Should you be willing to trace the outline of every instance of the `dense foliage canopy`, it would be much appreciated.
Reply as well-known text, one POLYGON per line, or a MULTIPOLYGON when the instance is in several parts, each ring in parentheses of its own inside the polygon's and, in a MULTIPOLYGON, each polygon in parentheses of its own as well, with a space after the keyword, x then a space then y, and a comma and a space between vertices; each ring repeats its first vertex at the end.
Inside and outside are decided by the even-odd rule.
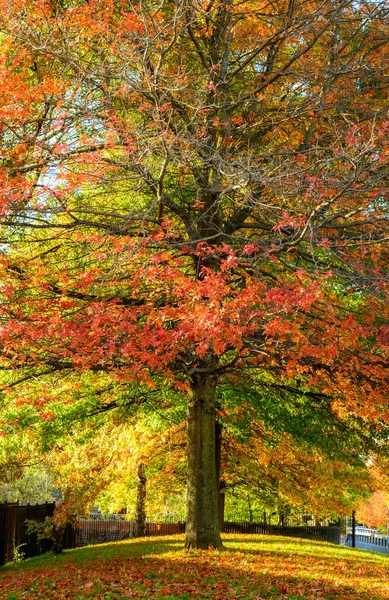
MULTIPOLYGON (((76 402, 83 390, 92 386, 101 411, 113 406, 135 407, 156 390, 163 406, 167 393, 187 395, 188 451, 187 546, 219 546, 216 419, 221 396, 216 390, 249 376, 256 388, 283 402, 288 395, 322 407, 345 422, 358 420, 360 428, 385 429, 388 416, 388 223, 387 188, 388 146, 387 93, 389 9, 386 1, 288 0, 278 2, 235 0, 120 1, 0 0, 1 141, 0 190, 2 288, 1 292, 1 367, 5 373, 4 394, 27 421, 32 411, 49 423, 55 416, 55 406, 76 402)), ((4 424, 4 432, 23 424, 16 415, 4 424)))

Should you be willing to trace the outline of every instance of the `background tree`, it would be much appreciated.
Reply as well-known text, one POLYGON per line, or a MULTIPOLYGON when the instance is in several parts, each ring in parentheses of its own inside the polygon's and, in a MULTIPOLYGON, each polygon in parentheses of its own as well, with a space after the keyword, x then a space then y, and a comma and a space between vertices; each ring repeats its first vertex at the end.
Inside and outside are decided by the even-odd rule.
POLYGON ((358 507, 357 514, 358 522, 370 527, 382 529, 383 533, 387 534, 388 524, 388 514, 389 510, 388 506, 387 495, 388 495, 386 490, 376 490, 368 499, 360 503, 358 507))
POLYGON ((309 399, 311 393, 321 396, 341 419, 348 414, 385 424, 387 417, 388 304, 387 207, 387 2, 345 0, 262 2, 222 0, 211 2, 78 2, 6 2, 0 2, 3 42, 0 61, 3 105, 0 116, 2 153, 1 194, 4 251, 2 261, 5 276, 2 291, 2 368, 10 372, 8 397, 18 402, 36 402, 26 383, 32 376, 41 386, 42 419, 52 419, 45 406, 64 399, 48 382, 75 372, 114 381, 124 388, 130 380, 141 388, 163 380, 187 395, 188 484, 187 547, 220 547, 215 449, 216 392, 225 377, 257 370, 266 388, 276 390, 285 381, 309 399))
POLYGON ((379 464, 374 463, 370 465, 370 469, 371 475, 374 479, 375 484, 371 494, 367 497, 360 500, 356 507, 356 515, 358 523, 362 524, 369 527, 379 529, 382 533, 387 534, 388 528, 388 517, 389 513, 388 500, 388 475, 387 462, 384 461, 379 464))
POLYGON ((43 467, 40 463, 32 467, 30 466, 24 466, 21 473, 14 469, 12 471, 12 477, 8 477, 8 481, 4 481, 3 476, 0 480, 0 502, 18 502, 21 504, 38 504, 46 502, 52 502, 60 497, 60 493, 53 483, 51 474, 47 466, 43 467))

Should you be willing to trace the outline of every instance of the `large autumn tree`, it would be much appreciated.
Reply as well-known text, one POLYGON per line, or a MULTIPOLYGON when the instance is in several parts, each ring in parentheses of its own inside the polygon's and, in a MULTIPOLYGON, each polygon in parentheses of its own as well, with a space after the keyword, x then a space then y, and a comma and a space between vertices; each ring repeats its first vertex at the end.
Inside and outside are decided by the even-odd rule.
POLYGON ((222 380, 256 370, 256 384, 273 391, 285 386, 315 400, 322 398, 341 418, 349 414, 385 424, 387 417, 388 316, 387 93, 389 10, 386 1, 316 0, 255 1, 249 0, 145 0, 138 3, 120 0, 0 0, 1 157, 2 287, 1 366, 9 372, 7 398, 17 403, 32 403, 41 408, 43 419, 51 420, 50 402, 72 402, 70 373, 120 387, 172 386, 187 396, 188 496, 186 546, 191 547, 220 547, 215 449, 216 391, 222 380))

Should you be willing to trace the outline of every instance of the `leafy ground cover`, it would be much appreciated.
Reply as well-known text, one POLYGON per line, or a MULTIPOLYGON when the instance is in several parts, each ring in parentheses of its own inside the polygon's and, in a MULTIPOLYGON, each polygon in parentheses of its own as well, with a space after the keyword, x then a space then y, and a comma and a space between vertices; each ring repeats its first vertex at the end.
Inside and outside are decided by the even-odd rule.
POLYGON ((64 599, 123 600, 127 598, 173 600, 259 600, 263 599, 314 600, 338 600, 347 599, 376 600, 389 597, 389 557, 373 553, 304 540, 268 536, 226 535, 224 541, 226 551, 192 551, 188 553, 183 550, 183 538, 179 536, 133 540, 87 547, 68 551, 58 557, 50 554, 0 568, 0 599, 5 600, 40 599, 60 600, 64 599))

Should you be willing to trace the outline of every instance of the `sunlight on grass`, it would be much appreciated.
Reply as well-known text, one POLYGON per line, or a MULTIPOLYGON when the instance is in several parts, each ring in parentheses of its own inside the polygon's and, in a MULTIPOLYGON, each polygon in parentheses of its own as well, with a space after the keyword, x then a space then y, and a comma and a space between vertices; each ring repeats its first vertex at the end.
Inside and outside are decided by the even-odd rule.
POLYGON ((0 569, 0 600, 21 600, 27 598, 59 600, 63 599, 122 600, 126 598, 166 600, 255 600, 270 599, 305 600, 340 600, 344 599, 375 600, 389 597, 389 557, 323 543, 268 536, 224 535, 225 551, 183 551, 183 537, 177 536, 131 540, 82 548, 66 552, 61 556, 46 555, 0 569))

